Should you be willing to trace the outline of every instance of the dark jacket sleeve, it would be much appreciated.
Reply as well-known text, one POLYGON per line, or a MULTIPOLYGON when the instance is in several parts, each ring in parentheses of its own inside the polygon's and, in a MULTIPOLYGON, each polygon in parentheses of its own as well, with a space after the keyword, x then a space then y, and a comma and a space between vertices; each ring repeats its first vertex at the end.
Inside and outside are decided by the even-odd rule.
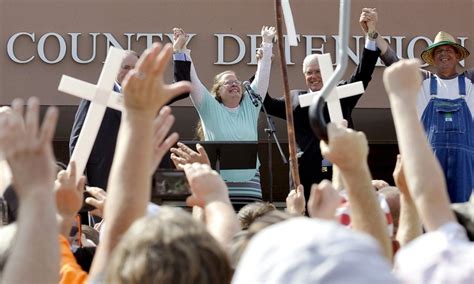
MULTIPOLYGON (((263 105, 268 114, 282 119, 286 119, 286 114, 285 103, 284 98, 280 98, 278 99, 271 97, 268 91, 263 102, 263 105)), ((255 79, 255 75, 248 80, 251 82, 255 79)), ((263 111, 263 106, 261 109, 262 113, 263 111)))
MULTIPOLYGON (((373 72, 379 56, 380 54, 380 50, 372 51, 365 48, 364 49, 362 56, 358 65, 356 69, 348 81, 339 83, 342 85, 359 81, 363 82, 364 89, 366 89, 370 81, 371 81, 373 72)), ((348 121, 348 126, 353 129, 352 111, 355 107, 362 94, 354 96, 348 97, 340 100, 342 110, 344 118, 348 121)))
POLYGON ((380 54, 380 50, 373 51, 368 49, 364 48, 363 53, 361 57, 360 62, 348 82, 349 83, 357 82, 358 81, 362 81, 363 85, 365 90, 371 80, 373 72, 379 56, 380 54))
MULTIPOLYGON (((371 80, 373 72, 379 56, 380 54, 380 50, 372 51, 365 48, 364 49, 362 56, 358 65, 356 69, 348 81, 340 84, 340 85, 361 81, 363 84, 365 90, 371 80)), ((362 94, 360 95, 352 96, 341 100, 341 107, 343 108, 344 116, 347 120, 352 111, 355 107, 362 94)))
POLYGON ((268 94, 267 94, 264 100, 264 106, 268 114, 282 119, 286 119, 286 111, 284 98, 279 98, 277 99, 272 97, 268 94))
MULTIPOLYGON (((180 61, 176 60, 174 61, 173 62, 174 82, 185 81, 190 81, 190 74, 191 62, 185 61, 180 61)), ((172 99, 168 104, 168 105, 180 100, 187 98, 189 95, 189 93, 184 93, 172 99)))
POLYGON ((81 100, 81 101, 76 112, 76 113, 72 129, 70 136, 69 145, 69 153, 71 157, 76 145, 80 133, 86 116, 89 108, 90 102, 90 101, 85 100, 81 100))

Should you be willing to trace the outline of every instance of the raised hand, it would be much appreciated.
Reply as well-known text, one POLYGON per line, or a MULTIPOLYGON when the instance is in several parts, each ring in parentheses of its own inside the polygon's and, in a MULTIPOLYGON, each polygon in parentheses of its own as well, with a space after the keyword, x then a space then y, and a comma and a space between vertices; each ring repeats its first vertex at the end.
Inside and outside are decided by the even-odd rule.
POLYGON ((166 137, 173 124, 175 119, 171 112, 171 107, 166 106, 161 109, 159 115, 155 119, 153 123, 153 130, 154 134, 153 139, 153 157, 151 170, 154 172, 158 166, 162 159, 165 154, 167 153, 171 146, 175 144, 178 140, 179 136, 176 132, 166 137))
POLYGON ((305 201, 304 190, 303 185, 300 184, 296 189, 297 190, 292 189, 286 199, 286 201, 287 211, 292 214, 295 214, 304 215, 305 211, 306 199, 305 201))
POLYGON ((128 112, 133 111, 141 113, 146 113, 155 116, 159 109, 173 98, 183 93, 190 91, 191 86, 189 82, 182 81, 169 85, 165 84, 163 77, 166 67, 170 60, 172 53, 172 48, 171 44, 167 44, 163 47, 160 43, 155 43, 151 49, 145 51, 140 58, 135 68, 129 72, 124 80, 124 106, 128 112))
POLYGON ((58 210, 58 214, 62 216, 63 218, 72 219, 74 218, 81 208, 83 203, 83 196, 85 184, 85 177, 81 177, 76 185, 76 166, 74 161, 71 161, 67 170, 63 170, 58 173, 55 183, 56 205, 58 210))
POLYGON ((359 19, 359 23, 361 27, 365 34, 366 34, 370 31, 375 31, 376 29, 376 25, 378 21, 378 14, 376 10, 376 8, 363 8, 359 19))
POLYGON ((274 38, 276 34, 276 30, 275 27, 265 26, 263 26, 261 32, 262 39, 263 43, 272 43, 274 38))
POLYGON ((187 164, 197 163, 209 165, 210 167, 210 161, 204 147, 199 144, 196 144, 197 152, 193 150, 184 144, 179 142, 177 144, 178 148, 174 148, 174 147, 170 149, 171 153, 171 158, 177 169, 183 169, 184 165, 187 164))
POLYGON ((397 155, 397 160, 395 168, 393 172, 393 175, 394 181, 396 185, 404 196, 410 197, 410 192, 408 191, 408 187, 406 181, 402 162, 401 155, 397 155))
POLYGON ((313 218, 317 218, 333 220, 335 218, 335 214, 336 210, 340 203, 341 198, 338 192, 334 188, 330 182, 324 179, 321 183, 312 185, 310 197, 307 205, 309 216, 313 218))
POLYGON ((367 162, 368 152, 368 144, 366 136, 363 132, 357 132, 351 129, 345 128, 343 125, 339 126, 333 123, 328 123, 328 130, 329 142, 327 143, 322 140, 320 144, 321 152, 324 157, 336 165, 343 172, 352 170, 358 168, 361 164, 367 162))
POLYGON ((189 38, 189 35, 185 33, 183 29, 181 28, 173 28, 173 50, 174 52, 178 52, 182 51, 186 49, 186 45, 189 38))
POLYGON ((20 99, 13 100, 11 113, 4 113, 0 115, 0 149, 10 166, 14 184, 20 203, 17 234, 7 262, 3 270, 2 282, 9 283, 59 283, 59 248, 57 240, 59 231, 56 216, 56 206, 54 200, 53 190, 56 171, 55 160, 52 147, 52 141, 59 112, 53 107, 48 108, 40 128, 39 123, 39 102, 37 98, 29 98, 27 108, 24 115, 24 101, 20 99), (26 259, 35 260, 25 262, 26 259), (26 267, 28 273, 24 273, 26 267))
POLYGON ((377 191, 382 189, 383 188, 390 186, 386 181, 382 180, 372 180, 371 182, 373 187, 377 190, 377 191))
POLYGON ((37 98, 29 98, 26 112, 23 116, 24 110, 24 104, 23 100, 19 99, 14 100, 12 104, 12 111, 3 113, 0 117, 0 150, 4 155, 11 169, 16 191, 20 199, 28 196, 33 192, 48 194, 52 194, 55 174, 54 156, 52 146, 52 140, 56 126, 58 115, 58 110, 54 107, 48 108, 41 127, 39 127, 39 102, 37 98))
POLYGON ((213 170, 207 165, 195 163, 193 164, 187 164, 183 167, 185 172, 191 189, 192 195, 186 199, 187 206, 198 206, 203 208, 207 205, 213 202, 222 202, 230 204, 230 201, 228 195, 228 189, 226 184, 217 172, 213 170))
POLYGON ((402 60, 385 69, 383 76, 383 79, 386 90, 391 100, 394 99, 400 99, 410 104, 414 104, 416 100, 416 96, 421 85, 422 78, 420 72, 420 61, 417 59, 411 59, 407 60, 402 60))
POLYGON ((96 208, 95 209, 89 212, 92 214, 99 217, 103 218, 103 212, 106 200, 107 194, 104 190, 98 187, 91 187, 87 186, 86 188, 86 192, 90 194, 93 197, 87 197, 85 201, 87 204, 91 205, 96 208))

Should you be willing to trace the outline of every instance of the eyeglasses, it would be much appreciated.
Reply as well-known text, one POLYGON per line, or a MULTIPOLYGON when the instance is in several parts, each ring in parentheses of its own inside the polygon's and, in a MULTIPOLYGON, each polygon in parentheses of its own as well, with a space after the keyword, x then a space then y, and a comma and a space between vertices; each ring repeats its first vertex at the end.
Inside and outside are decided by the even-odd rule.
POLYGON ((227 86, 236 85, 241 85, 242 83, 241 81, 237 80, 228 80, 230 81, 226 81, 222 84, 227 86))

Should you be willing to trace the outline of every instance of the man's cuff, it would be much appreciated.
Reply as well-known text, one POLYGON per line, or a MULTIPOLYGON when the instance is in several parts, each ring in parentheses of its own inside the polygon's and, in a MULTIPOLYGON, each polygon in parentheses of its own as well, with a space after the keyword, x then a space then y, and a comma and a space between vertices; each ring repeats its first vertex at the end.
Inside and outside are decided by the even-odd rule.
POLYGON ((365 44, 365 48, 372 51, 376 51, 377 48, 376 41, 372 39, 367 36, 366 35, 365 44))
POLYGON ((178 61, 191 61, 190 52, 190 51, 191 50, 188 49, 184 50, 177 52, 173 54, 173 60, 178 61))

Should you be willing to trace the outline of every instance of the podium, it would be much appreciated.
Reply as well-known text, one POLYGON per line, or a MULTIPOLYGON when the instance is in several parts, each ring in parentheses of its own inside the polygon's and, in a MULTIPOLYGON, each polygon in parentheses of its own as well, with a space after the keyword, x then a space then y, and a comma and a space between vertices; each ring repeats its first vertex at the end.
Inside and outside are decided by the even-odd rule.
MULTIPOLYGON (((196 151, 196 143, 202 145, 206 151, 213 169, 219 172, 221 170, 244 169, 251 169, 256 168, 258 143, 257 141, 179 141, 195 151, 196 151)), ((158 183, 162 182, 161 179, 157 179, 157 174, 176 175, 178 171, 171 169, 158 169, 154 174, 152 186, 151 199, 152 202, 160 205, 165 204, 175 206, 186 207, 185 202, 187 195, 185 194, 156 194, 158 183)), ((181 175, 181 178, 175 178, 175 183, 183 184, 186 180, 184 175, 181 175)))
POLYGON ((180 141, 195 151, 196 151, 196 144, 202 145, 206 151, 213 169, 219 172, 220 170, 243 169, 251 169, 256 167, 257 159, 258 141, 180 141))

